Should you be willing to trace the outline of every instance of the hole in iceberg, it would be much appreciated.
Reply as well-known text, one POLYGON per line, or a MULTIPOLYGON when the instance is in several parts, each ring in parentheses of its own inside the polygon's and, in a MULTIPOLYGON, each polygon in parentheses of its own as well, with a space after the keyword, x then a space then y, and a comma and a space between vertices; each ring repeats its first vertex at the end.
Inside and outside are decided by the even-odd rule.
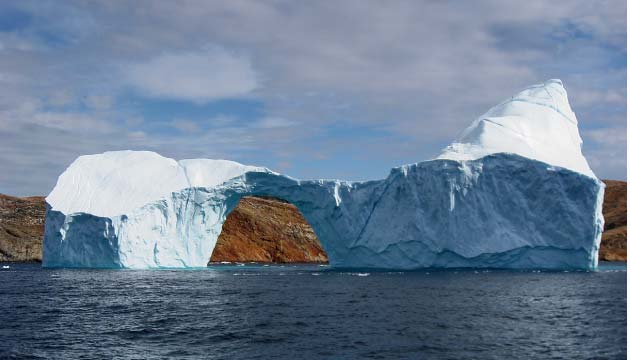
POLYGON ((210 258, 209 264, 231 262, 284 263, 327 263, 328 259, 325 252, 313 230, 296 206, 285 200, 268 196, 244 196, 239 202, 235 208, 227 217, 210 258))

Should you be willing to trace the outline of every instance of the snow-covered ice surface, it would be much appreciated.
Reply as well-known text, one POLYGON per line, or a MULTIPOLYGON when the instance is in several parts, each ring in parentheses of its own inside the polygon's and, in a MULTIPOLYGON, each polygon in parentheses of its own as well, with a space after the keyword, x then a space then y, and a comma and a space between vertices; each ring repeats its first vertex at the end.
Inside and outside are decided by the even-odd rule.
POLYGON ((151 152, 121 151, 79 157, 60 177, 56 186, 48 197, 43 264, 47 267, 110 267, 141 268, 206 266, 226 217, 242 197, 248 195, 270 195, 290 201, 298 207, 318 236, 333 267, 407 269, 434 267, 566 268, 592 269, 597 266, 597 255, 603 224, 601 211, 604 186, 594 175, 582 154, 577 122, 560 80, 551 80, 527 89, 492 109, 477 120, 435 159, 396 168, 383 180, 360 182, 329 180, 300 181, 260 167, 253 167, 223 160, 172 160, 151 152))
POLYGON ((81 156, 72 163, 60 177, 56 186, 46 199, 49 204, 54 204, 54 209, 67 214, 81 212, 104 217, 120 215, 161 198, 170 193, 192 187, 213 187, 249 171, 270 171, 263 168, 243 165, 232 161, 222 160, 198 159, 176 161, 149 151, 117 151, 100 154, 81 156))
POLYGON ((595 177, 581 151, 582 142, 578 129, 576 117, 569 105, 567 94, 560 80, 553 79, 541 84, 532 86, 491 109, 471 124, 455 142, 447 147, 436 159, 466 160, 477 159, 490 154, 506 152, 519 155, 569 169, 589 176, 595 177))

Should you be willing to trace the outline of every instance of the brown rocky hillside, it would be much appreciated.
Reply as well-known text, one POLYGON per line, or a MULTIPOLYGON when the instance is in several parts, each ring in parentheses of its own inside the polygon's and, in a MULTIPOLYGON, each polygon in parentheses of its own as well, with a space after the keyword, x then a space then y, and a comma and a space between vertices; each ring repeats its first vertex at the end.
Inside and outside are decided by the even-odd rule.
POLYGON ((292 263, 320 263, 327 262, 327 257, 312 229, 295 206, 287 202, 272 198, 250 197, 244 197, 230 214, 226 220, 210 260, 212 262, 220 262, 224 261, 235 262, 292 263))
POLYGON ((45 212, 45 205, 43 197, 34 197, 20 198, 0 194, 0 261, 41 261, 42 253, 42 240, 44 228, 45 212))
POLYGON ((599 255, 600 260, 617 261, 626 261, 627 235, 627 183, 623 181, 607 180, 603 180, 606 184, 603 211, 605 222, 604 232, 602 236, 599 255))

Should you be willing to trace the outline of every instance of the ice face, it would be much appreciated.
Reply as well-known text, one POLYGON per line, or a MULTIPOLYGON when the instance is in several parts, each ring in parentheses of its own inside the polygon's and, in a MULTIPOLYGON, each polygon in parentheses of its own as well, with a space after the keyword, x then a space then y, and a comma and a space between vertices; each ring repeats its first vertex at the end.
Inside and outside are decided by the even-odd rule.
POLYGON ((60 177, 56 187, 49 196, 44 245, 44 266, 153 268, 158 267, 202 267, 206 265, 227 216, 243 195, 271 195, 290 201, 298 207, 313 228, 334 267, 408 269, 431 267, 574 268, 590 269, 597 265, 597 255, 603 224, 602 214, 603 184, 594 177, 581 153, 577 124, 560 82, 553 80, 530 88, 494 108, 474 122, 455 143, 450 146, 436 159, 393 169, 386 179, 368 182, 300 181, 267 170, 223 160, 172 160, 150 152, 111 152, 80 157, 60 177))

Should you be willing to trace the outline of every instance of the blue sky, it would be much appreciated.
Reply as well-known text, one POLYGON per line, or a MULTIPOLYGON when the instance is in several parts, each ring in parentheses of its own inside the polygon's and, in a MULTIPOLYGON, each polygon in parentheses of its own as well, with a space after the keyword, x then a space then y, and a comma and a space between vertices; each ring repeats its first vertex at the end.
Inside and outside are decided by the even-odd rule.
POLYGON ((225 158, 248 164, 262 165, 298 178, 374 179, 386 176, 391 167, 432 158, 485 110, 527 86, 552 78, 562 78, 579 121, 585 154, 596 174, 602 178, 626 179, 626 1, 487 1, 467 2, 443 1, 312 1, 136 1, 132 2, 34 1, 0 3, 0 192, 17 195, 48 194, 62 171, 79 155, 124 149, 150 149, 173 158, 225 158))

